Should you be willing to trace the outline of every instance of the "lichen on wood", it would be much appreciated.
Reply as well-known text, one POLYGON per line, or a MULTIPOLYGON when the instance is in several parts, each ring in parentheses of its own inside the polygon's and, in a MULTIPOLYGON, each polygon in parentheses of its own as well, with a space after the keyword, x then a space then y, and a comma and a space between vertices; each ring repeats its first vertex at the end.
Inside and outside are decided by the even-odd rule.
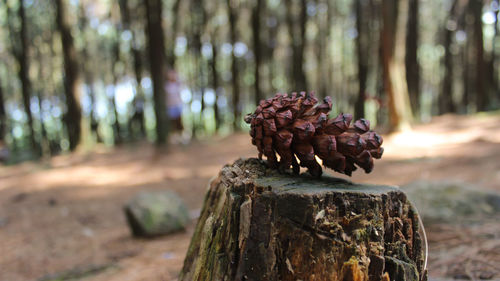
POLYGON ((422 241, 418 229, 418 218, 407 198, 398 188, 389 186, 357 185, 345 180, 326 177, 315 179, 305 175, 298 176, 282 174, 268 168, 263 161, 256 159, 239 160, 226 166, 210 184, 205 200, 203 209, 189 248, 179 280, 311 280, 391 280, 414 281, 424 280, 422 241))

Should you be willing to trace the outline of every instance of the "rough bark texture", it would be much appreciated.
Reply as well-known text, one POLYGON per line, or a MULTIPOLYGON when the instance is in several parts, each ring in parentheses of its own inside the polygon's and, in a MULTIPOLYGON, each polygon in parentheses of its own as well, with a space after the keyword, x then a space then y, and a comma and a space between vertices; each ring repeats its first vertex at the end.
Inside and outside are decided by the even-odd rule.
POLYGON ((230 166, 225 166, 211 183, 206 196, 203 209, 189 248, 179 280, 374 280, 425 280, 423 251, 417 215, 404 194, 397 187, 366 185, 359 185, 340 179, 328 177, 313 179, 306 175, 298 176, 284 175, 268 169, 263 161, 255 159, 239 160, 230 166))

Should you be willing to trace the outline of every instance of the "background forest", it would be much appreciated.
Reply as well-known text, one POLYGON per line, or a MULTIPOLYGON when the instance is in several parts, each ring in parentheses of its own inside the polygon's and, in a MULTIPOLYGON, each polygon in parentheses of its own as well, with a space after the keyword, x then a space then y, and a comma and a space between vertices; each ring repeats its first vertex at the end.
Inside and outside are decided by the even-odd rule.
POLYGON ((98 142, 113 145, 145 138, 162 144, 166 142, 169 127, 164 86, 167 69, 176 69, 184 87, 182 91, 184 134, 192 139, 231 132, 243 128, 242 115, 252 111, 259 100, 275 93, 305 90, 315 91, 320 98, 329 95, 334 99, 334 111, 353 112, 391 130, 402 129, 415 122, 426 122, 433 116, 451 112, 463 114, 496 109, 499 105, 497 49, 498 33, 497 17, 499 8, 498 0, 411 0, 407 1, 389 0, 229 0, 225 1, 135 0, 64 0, 50 1, 28 0, 2 0, 0 5, 0 137, 2 145, 10 149, 11 161, 47 156, 74 149, 80 144, 87 148, 98 142))
POLYGON ((220 172, 222 166, 239 158, 257 156, 243 117, 254 110, 258 101, 279 92, 314 91, 319 98, 331 95, 333 102, 331 117, 343 112, 368 119, 384 139, 384 155, 370 175, 358 171, 350 177, 326 169, 324 173, 362 183, 400 186, 420 211, 427 233, 429 246, 428 265, 430 281, 459 280, 498 280, 500 276, 500 109, 499 68, 500 44, 498 30, 499 0, 94 0, 0 0, 0 280, 87 280, 94 281, 177 280, 202 206, 208 181, 220 172), (122 207, 141 191, 175 191, 188 207, 190 219, 184 231, 149 240, 132 238, 122 207), (178 102, 182 109, 182 131, 170 108, 173 102, 167 92, 175 70, 177 77, 178 102))

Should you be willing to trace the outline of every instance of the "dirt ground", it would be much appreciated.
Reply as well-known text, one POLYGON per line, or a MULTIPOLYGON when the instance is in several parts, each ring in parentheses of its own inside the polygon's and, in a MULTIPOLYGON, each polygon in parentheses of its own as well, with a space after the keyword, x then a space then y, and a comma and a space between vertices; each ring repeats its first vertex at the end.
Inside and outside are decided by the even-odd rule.
MULTIPOLYGON (((172 146, 166 151, 158 151, 152 145, 144 143, 113 149, 99 148, 92 153, 57 156, 46 164, 28 163, 0 168, 0 281, 37 280, 64 280, 63 276, 95 281, 176 280, 196 222, 195 218, 185 232, 151 240, 132 239, 121 207, 139 190, 169 189, 179 193, 194 214, 199 211, 209 179, 217 174, 222 166, 240 157, 256 157, 256 148, 250 145, 250 136, 242 133, 223 138, 216 138, 184 147, 172 146)), ((434 180, 449 179, 465 181, 487 189, 500 191, 500 115, 467 117, 450 115, 436 118, 429 124, 417 126, 412 132, 384 137, 385 153, 383 159, 376 162, 374 171, 369 176, 358 170, 352 178, 353 181, 370 183, 400 185, 417 179, 434 180)), ((462 225, 432 225, 427 228, 430 245, 428 268, 432 277, 500 279, 500 222, 492 219, 467 228, 462 225)))

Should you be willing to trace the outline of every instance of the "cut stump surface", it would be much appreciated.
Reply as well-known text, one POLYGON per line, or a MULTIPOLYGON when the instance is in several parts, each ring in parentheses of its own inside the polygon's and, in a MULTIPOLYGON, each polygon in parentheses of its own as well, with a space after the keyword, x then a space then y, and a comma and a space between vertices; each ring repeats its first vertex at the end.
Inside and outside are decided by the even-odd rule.
POLYGON ((210 184, 199 220, 188 251, 180 277, 182 281, 233 280, 384 280, 413 281, 425 280, 423 243, 419 230, 418 216, 403 192, 396 187, 388 186, 354 184, 345 180, 324 176, 320 179, 314 179, 306 175, 296 176, 281 174, 267 168, 263 161, 252 159, 239 159, 232 165, 226 165, 210 184))

